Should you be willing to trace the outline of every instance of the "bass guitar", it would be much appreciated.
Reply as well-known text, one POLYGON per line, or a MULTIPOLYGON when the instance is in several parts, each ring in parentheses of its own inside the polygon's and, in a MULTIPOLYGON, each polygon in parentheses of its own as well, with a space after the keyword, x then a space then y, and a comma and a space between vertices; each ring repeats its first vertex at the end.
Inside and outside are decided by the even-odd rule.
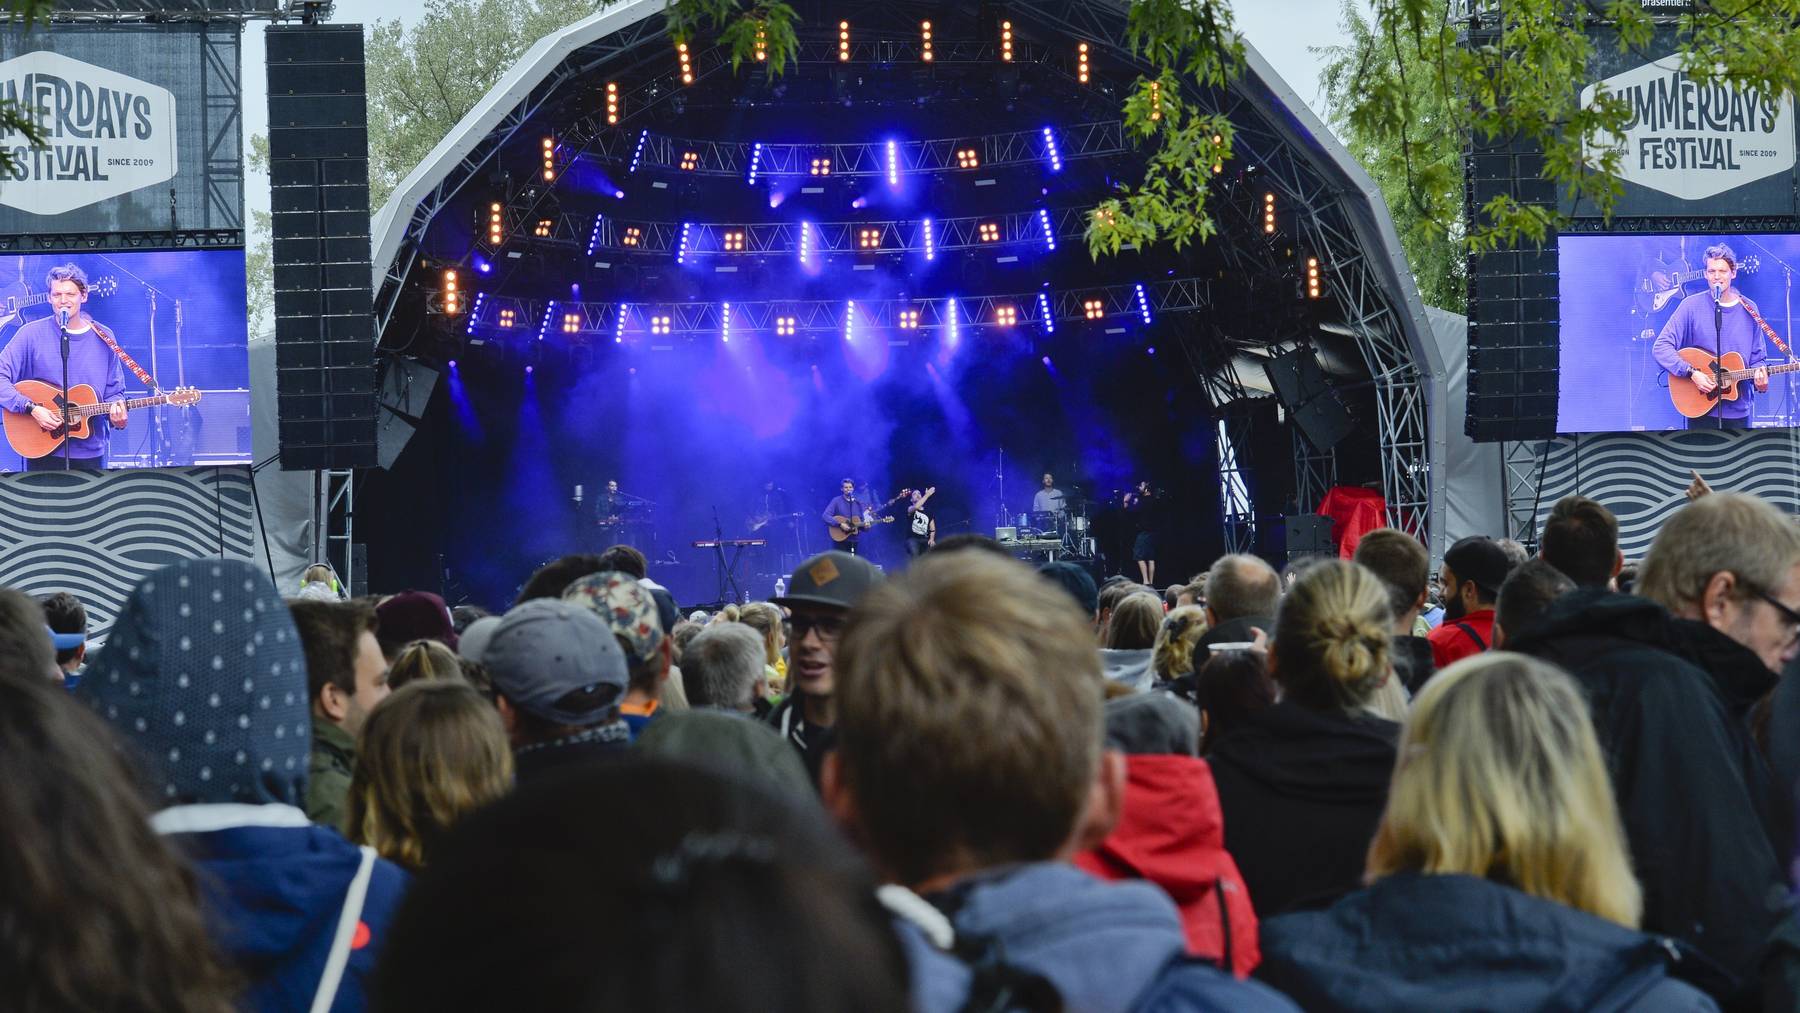
MULTIPOLYGON (((71 420, 53 430, 44 430, 30 412, 1 412, 7 442, 15 452, 28 459, 38 459, 52 454, 67 439, 81 439, 90 436, 90 417, 110 412, 111 404, 100 402, 93 388, 86 384, 75 385, 67 393, 53 385, 35 380, 22 380, 15 383, 16 390, 37 405, 63 416, 65 403, 69 406, 66 418, 71 420)), ((123 401, 127 411, 162 404, 188 406, 199 402, 202 392, 196 388, 187 387, 147 397, 123 401)))
MULTIPOLYGON (((1745 367, 1741 354, 1734 351, 1717 358, 1703 349, 1690 347, 1679 349, 1678 354, 1694 371, 1688 377, 1669 377, 1669 392, 1675 408, 1685 417, 1696 418, 1705 415, 1721 401, 1733 401, 1739 398, 1738 386, 1741 381, 1752 378, 1756 370, 1745 367), (1718 385, 1711 392, 1701 392, 1693 379, 1693 374, 1703 373, 1714 378, 1718 385)), ((1765 367, 1769 375, 1800 371, 1800 360, 1786 364, 1765 367)))
MULTIPOLYGON (((872 520, 865 520, 863 516, 849 517, 842 515, 834 515, 828 527, 828 535, 834 543, 842 544, 856 538, 876 524, 892 523, 895 519, 893 515, 879 516, 872 520), (846 524, 850 530, 845 530, 846 524)), ((904 497, 910 496, 911 488, 902 490, 889 500, 867 512, 871 515, 877 515, 904 497)))

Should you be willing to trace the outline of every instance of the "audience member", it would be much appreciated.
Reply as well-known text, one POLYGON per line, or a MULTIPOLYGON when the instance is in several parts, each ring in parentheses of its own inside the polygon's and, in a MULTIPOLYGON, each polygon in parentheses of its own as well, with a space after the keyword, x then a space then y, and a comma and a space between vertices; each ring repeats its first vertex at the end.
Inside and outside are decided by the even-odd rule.
POLYGON ((514 753, 516 775, 522 785, 556 768, 615 757, 630 744, 630 732, 619 715, 619 704, 630 682, 625 655, 610 627, 587 607, 560 599, 539 597, 516 606, 502 617, 475 660, 488 670, 496 695, 496 703, 514 753))
POLYGON ((602 560, 601 556, 590 553, 577 553, 563 556, 543 565, 533 572, 521 589, 514 603, 515 607, 523 602, 540 598, 560 598, 567 586, 582 577, 610 569, 602 560))
POLYGON ((1265 656, 1256 651, 1242 648, 1228 649, 1221 647, 1214 650, 1196 673, 1194 700, 1199 711, 1202 733, 1200 755, 1210 755, 1215 745, 1233 730, 1248 724, 1250 716, 1273 705, 1278 697, 1277 687, 1269 675, 1265 656))
POLYGON ((665 700, 665 691, 671 680, 672 645, 663 635, 658 611, 650 592, 634 578, 620 571, 604 571, 577 579, 564 590, 562 598, 589 608, 610 627, 624 653, 630 674, 630 685, 618 708, 634 739, 657 715, 665 700))
POLYGON ((1207 570, 1204 597, 1208 629, 1197 644, 1194 664, 1201 665, 1214 643, 1251 642, 1254 638, 1253 629, 1270 630, 1282 590, 1282 578, 1269 564, 1257 557, 1244 554, 1231 554, 1220 558, 1207 570))
POLYGON ((1188 604, 1168 612, 1160 624, 1152 650, 1152 671, 1158 682, 1171 683, 1186 678, 1186 687, 1191 691, 1195 646, 1206 630, 1204 609, 1188 604))
POLYGON ((1505 554, 1493 539, 1482 536, 1469 536, 1457 541, 1445 552, 1440 569, 1440 581, 1443 588, 1444 612, 1442 621, 1428 636, 1436 667, 1441 669, 1461 659, 1490 649, 1493 644, 1494 605, 1500 588, 1508 575, 1510 565, 1505 554))
POLYGON ((58 678, 70 690, 78 683, 78 673, 86 658, 87 636, 87 621, 86 610, 79 598, 68 592, 57 592, 44 597, 41 602, 44 619, 51 632, 58 678))
POLYGON ((729 623, 708 627, 694 638, 684 656, 687 663, 683 674, 688 686, 689 703, 696 709, 714 709, 749 714, 754 712, 756 702, 766 690, 764 641, 752 627, 739 623, 729 623))
POLYGON ((837 656, 840 746, 825 759, 824 797, 890 885, 884 892, 913 955, 914 1007, 929 1011, 997 1006, 995 992, 1010 988, 1015 1000, 1003 1007, 1096 1010, 1146 1008, 1289 1009, 1281 997, 1183 956, 1185 939, 1177 910, 1163 891, 1143 883, 1103 883, 1066 863, 1068 856, 1102 841, 1118 818, 1125 777, 1123 757, 1104 750, 1100 667, 1092 638, 1067 594, 1018 564, 979 553, 931 554, 893 582, 876 587, 852 613, 837 656))
MULTIPOLYGON (((773 600, 790 611, 789 667, 790 692, 766 719, 799 753, 815 786, 819 781, 823 757, 835 744, 835 661, 839 637, 844 627, 847 612, 881 581, 880 572, 865 559, 838 551, 828 551, 804 561, 789 578, 786 595, 773 600)), ((927 556, 958 555, 955 550, 945 553, 944 540, 927 556)))
POLYGON ((952 553, 971 549, 988 553, 1001 558, 1014 559, 1012 553, 997 540, 989 536, 968 532, 963 532, 939 539, 931 552, 952 553))
POLYGON ((1165 611, 1170 611, 1179 606, 1180 600, 1187 591, 1186 585, 1177 583, 1169 586, 1163 593, 1163 600, 1165 611))
POLYGON ((1098 610, 1098 589, 1090 572, 1085 568, 1077 564, 1061 560, 1045 563, 1038 568, 1038 572, 1069 592, 1082 612, 1091 621, 1096 619, 1098 610))
POLYGON ((289 606, 306 658, 306 671, 311 714, 311 749, 305 810, 309 820, 340 829, 345 826, 345 800, 354 766, 357 736, 369 713, 388 695, 387 664, 377 638, 377 613, 359 602, 290 601, 289 606))
POLYGON ((416 640, 407 644, 397 652, 388 671, 387 684, 390 691, 397 691, 412 681, 429 680, 463 680, 463 667, 458 655, 440 641, 432 640, 416 640))
POLYGON ((819 799, 798 753, 767 725, 735 714, 716 710, 698 710, 671 716, 650 726, 633 747, 640 754, 706 767, 728 777, 749 781, 773 793, 782 793, 814 805, 819 799))
POLYGON ((1365 710, 1370 697, 1390 674, 1388 654, 1392 626, 1387 589, 1371 572, 1353 562, 1330 560, 1308 569, 1280 603, 1268 660, 1282 699, 1271 707, 1249 713, 1243 725, 1215 743, 1209 756, 1224 813, 1227 847, 1240 866, 1260 917, 1331 899, 1359 885, 1366 851, 1386 801, 1400 726, 1365 710))
POLYGON ((1753 705, 1777 685, 1776 670, 1793 655, 1800 602, 1800 527, 1769 504, 1743 494, 1711 494, 1686 505, 1664 522, 1642 566, 1640 598, 1589 587, 1558 598, 1538 622, 1509 640, 1509 648, 1557 663, 1572 674, 1591 703, 1597 737, 1604 745, 1636 873, 1644 888, 1644 928, 1691 943, 1733 978, 1708 989, 1731 1004, 1748 1004, 1760 993, 1765 1009, 1790 1009, 1800 1000, 1800 944, 1781 862, 1772 845, 1782 818, 1770 814, 1788 792, 1771 790, 1768 769, 1750 739, 1746 718, 1753 705))
POLYGON ((858 858, 824 825, 816 804, 799 805, 703 770, 646 760, 594 766, 531 785, 464 823, 419 880, 403 908, 377 982, 375 1009, 481 1013, 499 1010, 608 1010, 831 1013, 907 1013, 907 964, 873 895, 874 885, 858 858))
POLYGON ((1576 589, 1576 584, 1565 572, 1545 559, 1531 559, 1513 571, 1502 585, 1497 600, 1493 635, 1495 649, 1504 648, 1507 642, 1543 616, 1555 600, 1576 589))
MULTIPOLYGON (((642 552, 633 546, 615 543, 598 556, 599 570, 590 572, 612 571, 622 573, 640 582, 648 579, 648 560, 642 552)), ((575 576, 585 576, 588 574, 579 574, 575 576)))
POLYGON ((1427 598, 1430 570, 1429 553, 1417 538, 1394 528, 1381 528, 1364 534, 1355 548, 1354 561, 1370 570, 1387 589, 1393 621, 1390 660, 1396 676, 1408 691, 1415 693, 1436 670, 1431 643, 1420 631, 1419 618, 1427 598))
POLYGON ((1530 558, 1530 554, 1523 544, 1513 538, 1501 538, 1494 541, 1507 559, 1509 571, 1516 569, 1530 558))
POLYGON ((1463 661, 1435 677, 1421 695, 1403 733, 1388 806, 1368 854, 1369 886, 1321 912, 1286 914, 1263 925, 1264 963, 1257 973, 1312 1011, 1433 1011, 1454 1009, 1701 1010, 1714 1008, 1703 994, 1666 976, 1672 954, 1663 941, 1637 932, 1641 903, 1587 706, 1569 677, 1553 667, 1515 654, 1494 653, 1463 661))
POLYGON ((468 814, 508 793, 513 783, 513 760, 504 726, 493 706, 459 677, 404 685, 373 711, 363 730, 347 801, 346 836, 414 873, 428 865, 450 829, 468 814))
MULTIPOLYGON (((406 876, 398 867, 346 841, 336 830, 313 824, 298 807, 307 796, 309 699, 306 658, 294 621, 266 575, 242 560, 187 560, 153 571, 131 592, 79 691, 122 738, 154 787, 152 827, 196 866, 211 935, 247 988, 238 1001, 241 1009, 361 1010, 365 987, 381 952, 406 876)), ((302 601, 294 605, 362 615, 366 608, 302 601)))
POLYGON ((1241 977, 1249 973, 1259 961, 1255 912, 1235 862, 1225 850, 1222 817, 1209 767, 1197 757, 1201 728, 1195 708, 1169 693, 1150 692, 1112 700, 1105 705, 1106 746, 1125 755, 1127 781, 1119 821, 1101 843, 1074 856, 1075 865, 1105 880, 1143 879, 1162 887, 1180 910, 1189 953, 1206 958, 1241 977))
POLYGON ((61 681, 56 659, 57 652, 53 635, 45 621, 45 613, 41 604, 18 591, 0 588, 0 663, 11 662, 15 671, 30 673, 49 682, 61 681))
POLYGON ((1112 614, 1117 605, 1131 594, 1150 591, 1149 589, 1122 576, 1116 576, 1109 579, 1098 588, 1096 596, 1095 629, 1099 642, 1104 644, 1107 638, 1112 614))
POLYGON ((438 640, 454 651, 460 643, 450 613, 441 597, 432 592, 408 591, 385 598, 376 608, 378 621, 376 633, 384 656, 390 664, 404 645, 420 639, 438 640))
POLYGON ((1100 651, 1104 674, 1107 680, 1137 691, 1147 690, 1155 680, 1151 665, 1154 646, 1164 615, 1160 599, 1151 591, 1141 590, 1126 596, 1114 607, 1100 651))
POLYGON ((315 563, 308 566, 302 573, 301 584, 295 595, 296 599, 329 602, 337 602, 347 599, 347 593, 332 567, 325 563, 315 563))
POLYGON ((1540 555, 1547 562, 1565 574, 1579 587, 1605 588, 1616 578, 1625 563, 1619 547, 1619 526, 1613 513, 1597 501, 1578 495, 1571 495, 1557 502, 1545 521, 1540 538, 1540 555))
POLYGON ((785 618, 779 607, 768 602, 753 602, 744 606, 741 612, 741 621, 759 633, 764 642, 766 672, 765 679, 770 693, 778 694, 786 692, 787 663, 784 654, 786 643, 784 628, 785 618))
POLYGON ((493 613, 480 605, 470 604, 462 604, 450 608, 453 628, 459 638, 465 633, 469 626, 479 619, 492 617, 493 613))

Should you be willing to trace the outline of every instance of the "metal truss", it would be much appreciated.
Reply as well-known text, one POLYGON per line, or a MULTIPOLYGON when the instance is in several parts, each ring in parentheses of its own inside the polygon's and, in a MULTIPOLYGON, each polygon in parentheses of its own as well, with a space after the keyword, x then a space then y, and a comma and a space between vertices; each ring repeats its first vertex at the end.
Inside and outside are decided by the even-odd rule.
POLYGON ((1295 506, 1298 513, 1315 513, 1330 488, 1338 484, 1337 459, 1335 449, 1319 450, 1305 437, 1298 425, 1291 425, 1291 431, 1295 464, 1295 506))
POLYGON ((1253 553, 1256 542, 1255 501, 1249 490, 1254 476, 1243 466, 1242 453, 1249 444, 1251 419, 1243 412, 1226 412, 1218 414, 1214 437, 1224 549, 1226 553, 1253 553))
POLYGON ((1502 442, 1503 475, 1506 510, 1507 536, 1525 545, 1528 551, 1536 553, 1538 545, 1538 522, 1539 492, 1543 468, 1552 445, 1550 440, 1506 441, 1502 442))
POLYGON ((1122 323, 1143 325, 1144 303, 1148 303, 1152 320, 1164 315, 1195 312, 1212 305, 1209 279, 1189 278, 1158 281, 1140 286, 1114 285, 1052 293, 1042 289, 1012 294, 908 300, 787 300, 732 302, 654 303, 540 300, 480 295, 463 328, 476 341, 509 335, 556 337, 581 343, 608 338, 621 342, 642 337, 709 338, 724 336, 729 316, 729 335, 844 332, 847 319, 853 334, 862 329, 889 332, 936 332, 979 327, 1025 327, 1050 332, 1064 324, 1110 327, 1122 323))
POLYGON ((206 225, 239 229, 243 228, 244 176, 240 137, 242 96, 240 72, 241 28, 220 26, 201 30, 202 61, 201 78, 201 134, 205 149, 204 176, 206 203, 203 220, 206 225))
POLYGON ((804 232, 808 256, 936 254, 945 251, 1022 246, 1046 249, 1049 237, 1059 244, 1083 239, 1090 208, 1065 208, 997 215, 899 221, 867 221, 800 223, 698 223, 646 222, 600 215, 593 220, 568 214, 507 222, 515 241, 581 247, 592 253, 736 257, 798 257, 804 232))
POLYGON ((187 229, 189 230, 146 232, 108 232, 62 233, 51 235, 0 235, 0 252, 60 251, 67 250, 225 248, 245 246, 243 229, 187 229))
POLYGON ((354 471, 323 469, 312 472, 312 561, 328 561, 339 576, 345 593, 354 593, 355 581, 353 545, 354 491, 354 471))
MULTIPOLYGON (((662 170, 700 175, 748 178, 754 162, 756 178, 799 177, 863 177, 904 176, 987 169, 1049 162, 1051 146, 1042 129, 917 141, 894 141, 892 166, 887 142, 840 144, 800 144, 721 141, 674 137, 647 132, 608 128, 597 133, 583 155, 617 165, 636 166, 633 171, 662 170), (965 153, 972 149, 977 154, 974 165, 968 165, 965 153), (825 160, 829 172, 821 173, 817 160, 825 160)), ((1128 151, 1122 121, 1110 120, 1055 129, 1051 135, 1060 162, 1119 155, 1128 151)))
POLYGON ((277 20, 296 15, 297 0, 57 0, 51 19, 54 23, 119 23, 277 20))

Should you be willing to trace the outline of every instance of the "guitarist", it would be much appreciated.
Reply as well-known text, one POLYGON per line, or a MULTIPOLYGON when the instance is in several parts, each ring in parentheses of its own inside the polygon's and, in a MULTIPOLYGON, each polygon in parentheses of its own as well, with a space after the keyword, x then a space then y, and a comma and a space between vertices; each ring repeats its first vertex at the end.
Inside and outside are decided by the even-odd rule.
MULTIPOLYGON (((59 320, 66 317, 69 340, 68 386, 91 385, 101 401, 112 404, 104 419, 114 428, 124 428, 128 413, 121 399, 126 387, 124 366, 111 332, 81 309, 87 300, 88 279, 82 269, 71 263, 52 268, 46 277, 53 316, 23 325, 0 353, 0 410, 30 414, 45 431, 55 431, 64 424, 58 411, 34 404, 16 390, 15 382, 31 378, 62 387, 63 374, 59 320)), ((86 438, 68 440, 55 454, 27 461, 27 470, 94 469, 104 468, 109 429, 97 415, 86 438)))
POLYGON ((869 527, 875 522, 870 505, 857 500, 854 480, 845 477, 840 484, 840 495, 833 498, 823 511, 822 518, 828 526, 835 527, 852 536, 843 545, 844 550, 857 555, 857 529, 869 527))
MULTIPOLYGON (((1768 390, 1764 345, 1759 333, 1755 305, 1734 288, 1738 258, 1728 245, 1720 244, 1708 247, 1703 253, 1708 291, 1685 297, 1661 331, 1651 349, 1656 362, 1669 374, 1671 383, 1690 382, 1703 393, 1709 393, 1718 386, 1714 376, 1695 370, 1678 355, 1680 348, 1698 348, 1717 358, 1734 351, 1742 355, 1746 367, 1754 368, 1753 385, 1758 393, 1768 390)), ((1742 429, 1749 427, 1752 398, 1745 391, 1735 400, 1719 400, 1707 414, 1688 421, 1689 428, 1742 429)))

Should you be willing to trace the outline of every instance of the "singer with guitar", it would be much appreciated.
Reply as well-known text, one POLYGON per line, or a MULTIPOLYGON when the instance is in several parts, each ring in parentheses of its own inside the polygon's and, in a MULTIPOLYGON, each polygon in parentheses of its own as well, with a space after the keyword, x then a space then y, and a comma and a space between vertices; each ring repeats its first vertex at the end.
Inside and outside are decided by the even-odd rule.
POLYGON ((72 263, 53 267, 46 276, 53 316, 24 324, 0 353, 0 410, 28 416, 46 433, 55 433, 65 426, 64 414, 57 406, 38 403, 19 390, 17 383, 33 379, 56 385, 59 390, 70 390, 79 385, 88 385, 109 408, 88 427, 87 435, 68 438, 57 453, 26 458, 27 471, 72 468, 98 469, 104 467, 109 427, 122 428, 127 424, 127 407, 121 399, 126 387, 123 355, 111 333, 82 309, 88 298, 88 280, 84 271, 72 263))
POLYGON ((1753 303, 1734 288, 1738 259, 1729 246, 1720 244, 1708 247, 1703 254, 1708 291, 1685 297, 1651 346, 1654 360, 1668 373, 1671 396, 1689 419, 1689 428, 1748 429, 1752 397, 1736 381, 1723 375, 1730 369, 1744 369, 1758 393, 1768 390, 1765 348, 1758 330, 1769 331, 1753 303), (1690 401, 1702 410, 1697 414, 1682 405, 1690 401))

